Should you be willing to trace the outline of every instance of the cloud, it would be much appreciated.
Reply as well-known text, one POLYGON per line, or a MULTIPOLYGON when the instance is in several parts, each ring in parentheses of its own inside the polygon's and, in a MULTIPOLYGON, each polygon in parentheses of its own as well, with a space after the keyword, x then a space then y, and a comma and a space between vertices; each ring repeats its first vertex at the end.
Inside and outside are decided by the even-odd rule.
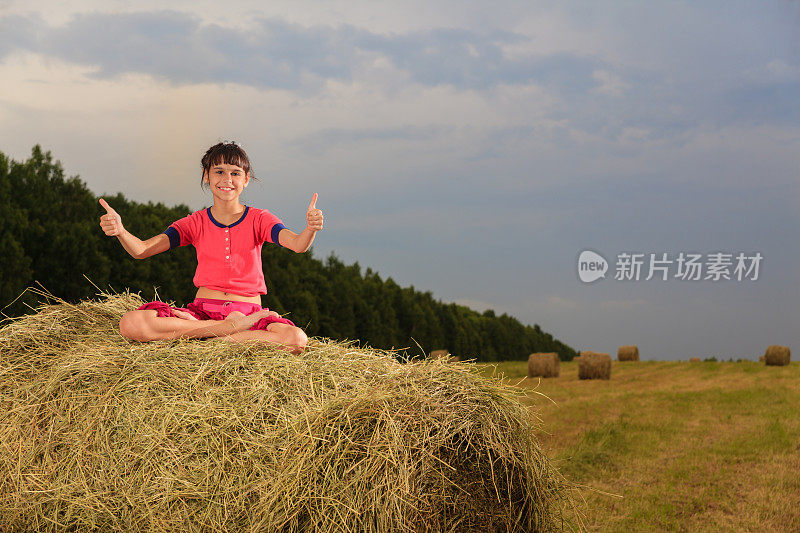
POLYGON ((625 91, 630 86, 622 80, 619 76, 611 72, 604 70, 598 70, 593 72, 593 77, 600 85, 595 89, 599 93, 611 96, 618 97, 622 97, 625 91))
POLYGON ((463 29, 435 29, 403 35, 384 36, 372 34, 364 35, 359 41, 359 46, 365 50, 378 52, 389 58, 397 67, 409 73, 415 82, 425 85, 449 84, 457 87, 473 89, 485 89, 501 84, 527 84, 533 82, 541 84, 584 90, 596 84, 592 79, 592 70, 598 64, 596 59, 564 53, 536 56, 531 54, 511 59, 503 51, 503 47, 529 40, 522 34, 496 30, 484 33, 463 29))
MULTIPOLYGON (((645 37, 640 32, 614 36, 631 53, 597 52, 590 47, 569 51, 542 47, 533 35, 505 29, 437 28, 390 33, 349 25, 300 25, 281 18, 251 18, 246 27, 211 23, 190 12, 168 10, 124 13, 78 13, 62 25, 51 25, 38 15, 0 17, 0 60, 15 51, 29 51, 91 69, 87 75, 102 80, 117 80, 128 74, 144 74, 174 85, 235 84, 262 89, 284 90, 304 97, 315 96, 335 82, 341 86, 373 86, 386 94, 409 88, 419 93, 434 87, 447 87, 463 94, 476 90, 487 101, 496 104, 513 88, 538 90, 534 104, 525 96, 515 113, 529 125, 540 126, 540 118, 559 122, 567 130, 590 136, 621 141, 623 150, 647 140, 678 139, 687 131, 708 125, 781 123, 797 122, 800 108, 794 105, 800 65, 781 50, 741 55, 740 63, 734 63, 721 51, 720 36, 706 48, 696 30, 682 46, 686 57, 670 53, 673 37, 656 32, 639 44, 630 40, 645 37), (641 55, 647 53, 655 60, 648 64, 641 55)), ((347 142, 347 132, 326 129, 300 141, 323 153, 331 145, 347 142)), ((487 145, 474 158, 495 158, 500 152, 487 145)), ((729 37, 738 26, 731 19, 722 27, 729 37)), ((400 126, 390 125, 388 135, 400 126)))
POLYGON ((262 88, 285 89, 317 89, 328 80, 349 82, 359 70, 383 60, 407 75, 410 81, 426 86, 448 85, 464 89, 484 90, 503 84, 529 84, 555 85, 564 90, 584 91, 597 85, 592 73, 603 66, 595 59, 570 54, 509 56, 503 51, 504 46, 528 40, 524 35, 501 30, 486 31, 438 28, 401 34, 380 34, 349 25, 331 26, 303 26, 275 18, 257 20, 247 29, 203 23, 197 16, 177 11, 137 13, 99 13, 77 14, 63 26, 49 26, 39 17, 10 16, 0 19, 0 29, 6 30, 0 58, 15 50, 26 50, 93 67, 95 78, 110 78, 125 73, 144 73, 178 84, 207 83, 237 83, 262 88))
POLYGON ((773 124, 787 124, 796 126, 800 120, 800 109, 798 105, 798 81, 766 81, 748 84, 731 90, 723 105, 721 112, 725 112, 730 116, 738 116, 741 120, 749 122, 759 122, 768 121, 773 124))
POLYGON ((785 61, 778 59, 773 59, 767 63, 764 68, 764 74, 777 82, 795 82, 800 83, 800 67, 796 65, 790 65, 785 61))
POLYGON ((171 11, 153 13, 103 14, 78 14, 67 25, 48 29, 47 36, 39 40, 37 51, 71 62, 96 66, 95 77, 108 78, 124 73, 144 73, 178 84, 209 83, 217 84, 238 83, 252 86, 285 89, 296 89, 307 83, 317 83, 324 78, 349 79, 352 47, 340 48, 337 41, 347 36, 347 28, 337 32, 324 28, 304 29, 274 20, 263 20, 251 31, 203 23, 192 15, 171 11))
POLYGON ((351 129, 337 128, 322 129, 306 135, 301 136, 291 141, 290 144, 310 153, 319 154, 333 147, 347 145, 357 146, 361 149, 364 145, 364 141, 375 141, 379 142, 394 141, 424 141, 436 138, 446 132, 448 128, 433 125, 423 126, 406 125, 397 127, 385 128, 355 128, 351 129))
POLYGON ((36 37, 34 34, 42 23, 41 19, 37 17, 27 17, 16 15, 11 15, 0 18, 0 34, 2 37, 0 40, 0 59, 18 49, 28 49, 36 46, 36 37))

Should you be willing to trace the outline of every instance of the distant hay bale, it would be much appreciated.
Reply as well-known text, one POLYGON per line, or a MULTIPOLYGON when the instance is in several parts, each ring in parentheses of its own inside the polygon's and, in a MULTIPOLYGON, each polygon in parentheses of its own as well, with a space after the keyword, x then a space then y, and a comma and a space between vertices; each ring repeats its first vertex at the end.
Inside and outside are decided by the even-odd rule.
POLYGON ((475 365, 436 359, 400 364, 393 354, 317 338, 298 356, 258 342, 236 344, 212 340, 181 340, 140 343, 127 341, 117 332, 120 316, 144 303, 133 295, 105 295, 102 301, 45 305, 36 313, 1 325, 0 336, 0 531, 278 531, 287 533, 305 531, 552 531, 564 528, 564 510, 572 504, 571 489, 542 451, 535 436, 540 429, 531 411, 519 401, 519 390, 497 379, 483 377, 475 365))
POLYGON ((582 351, 578 366, 578 371, 579 379, 610 379, 611 367, 611 358, 609 354, 605 353, 599 353, 588 351, 582 351))
POLYGON ((701 362, 700 358, 698 357, 693 357, 688 360, 692 363, 697 363, 701 362))
POLYGON ((769 366, 784 366, 790 364, 790 347, 775 345, 769 345, 765 353, 764 358, 765 364, 769 366))
POLYGON ((528 363, 528 377, 542 377, 546 378, 553 377, 558 377, 560 372, 560 359, 557 353, 534 353, 529 356, 528 363))
POLYGON ((765 361, 765 356, 761 355, 763 356, 759 356, 759 360, 758 358, 759 363, 764 363, 765 361))
POLYGON ((447 350, 434 350, 430 352, 428 357, 431 359, 440 359, 449 360, 455 362, 460 361, 460 357, 453 355, 447 350))
POLYGON ((637 346, 633 345, 628 345, 624 346, 620 346, 618 349, 618 361, 622 362, 625 361, 639 361, 639 351, 637 346))

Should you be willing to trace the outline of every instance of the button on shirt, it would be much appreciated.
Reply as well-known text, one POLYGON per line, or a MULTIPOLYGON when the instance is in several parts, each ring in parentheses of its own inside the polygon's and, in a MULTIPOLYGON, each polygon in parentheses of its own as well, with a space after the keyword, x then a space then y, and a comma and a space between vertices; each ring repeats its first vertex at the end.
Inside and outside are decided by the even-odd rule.
POLYGON ((285 227, 280 219, 268 211, 246 206, 240 219, 227 226, 215 220, 209 208, 195 212, 175 222, 164 232, 170 239, 170 248, 191 244, 196 248, 198 264, 193 281, 195 286, 208 288, 248 296, 256 296, 267 292, 261 260, 261 249, 264 242, 278 244, 278 234, 285 227))

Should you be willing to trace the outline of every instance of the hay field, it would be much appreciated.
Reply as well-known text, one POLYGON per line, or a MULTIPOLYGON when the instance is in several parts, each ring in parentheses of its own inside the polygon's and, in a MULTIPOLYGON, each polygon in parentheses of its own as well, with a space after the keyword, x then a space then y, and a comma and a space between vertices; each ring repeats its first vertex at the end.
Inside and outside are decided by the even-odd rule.
POLYGON ((590 531, 800 531, 800 364, 793 362, 788 367, 770 367, 754 362, 731 363, 725 362, 642 362, 636 365, 614 362, 611 380, 578 381, 577 362, 562 363, 560 378, 542 380, 526 378, 526 362, 509 362, 483 366, 483 372, 501 371, 513 383, 547 394, 556 404, 534 400, 548 434, 542 433, 540 437, 544 449, 569 479, 603 491, 623 496, 619 499, 585 489, 585 523, 590 531))

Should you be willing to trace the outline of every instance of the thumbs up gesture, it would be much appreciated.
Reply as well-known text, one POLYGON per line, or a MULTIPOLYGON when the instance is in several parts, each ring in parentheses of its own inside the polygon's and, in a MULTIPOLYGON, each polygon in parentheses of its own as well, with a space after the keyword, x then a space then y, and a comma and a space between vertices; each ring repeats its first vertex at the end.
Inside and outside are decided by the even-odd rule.
POLYGON ((109 205, 104 199, 100 198, 99 201, 101 205, 106 211, 106 213, 100 217, 100 223, 101 227, 107 236, 116 236, 121 234, 124 230, 120 215, 112 208, 109 205))
POLYGON ((318 195, 315 192, 313 195, 307 211, 307 229, 315 232, 323 229, 323 216, 322 211, 316 208, 316 203, 318 195))

